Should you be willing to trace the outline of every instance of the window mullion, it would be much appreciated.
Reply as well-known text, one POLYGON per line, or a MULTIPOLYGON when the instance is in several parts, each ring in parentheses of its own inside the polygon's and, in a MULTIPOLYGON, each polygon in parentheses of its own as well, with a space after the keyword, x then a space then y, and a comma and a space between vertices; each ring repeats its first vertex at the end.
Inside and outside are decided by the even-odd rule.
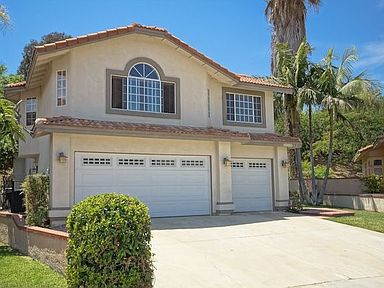
POLYGON ((236 114, 237 108, 237 104, 236 97, 237 99, 236 94, 233 94, 234 98, 234 121, 238 121, 237 118, 237 112, 236 114))
MULTIPOLYGON (((130 101, 129 100, 130 95, 129 94, 129 77, 126 77, 127 84, 126 85, 126 108, 124 109, 129 110, 130 101)), ((122 100, 123 98, 123 94, 124 96, 123 91, 125 89, 120 89, 122 90, 122 100)), ((122 102, 122 106, 124 107, 124 105, 122 102)), ((122 84, 123 86, 123 83, 122 84)))

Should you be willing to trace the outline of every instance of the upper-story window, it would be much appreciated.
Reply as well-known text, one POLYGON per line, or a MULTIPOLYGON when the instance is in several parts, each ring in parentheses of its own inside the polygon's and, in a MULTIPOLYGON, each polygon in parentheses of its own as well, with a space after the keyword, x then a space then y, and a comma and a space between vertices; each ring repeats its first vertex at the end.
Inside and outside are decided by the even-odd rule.
POLYGON ((231 87, 222 87, 222 98, 223 124, 231 126, 240 126, 260 128, 267 128, 266 118, 265 97, 265 92, 261 91, 248 90, 231 87))
POLYGON ((260 96, 255 96, 242 94, 232 93, 226 93, 226 109, 227 113, 226 117, 227 121, 249 123, 253 123, 262 124, 262 100, 260 96))
POLYGON ((56 92, 57 106, 63 106, 67 104, 67 71, 65 70, 59 70, 61 71, 57 71, 56 78, 56 92))
POLYGON ((176 87, 175 82, 162 80, 157 70, 150 64, 143 62, 139 62, 130 67, 127 76, 117 75, 112 75, 111 78, 111 101, 111 105, 112 109, 121 109, 129 111, 172 114, 176 114, 176 87))
POLYGON ((26 99, 26 104, 25 108, 26 114, 26 125, 29 126, 34 124, 37 116, 37 100, 35 97, 31 97, 26 99))

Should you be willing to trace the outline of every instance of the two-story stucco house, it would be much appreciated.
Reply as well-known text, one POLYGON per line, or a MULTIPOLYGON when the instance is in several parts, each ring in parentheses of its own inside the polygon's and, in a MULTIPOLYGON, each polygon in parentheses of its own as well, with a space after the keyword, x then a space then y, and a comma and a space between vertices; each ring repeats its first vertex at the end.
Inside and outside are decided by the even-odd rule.
POLYGON ((208 215, 232 212, 275 210, 287 206, 289 197, 288 187, 287 150, 301 145, 299 139, 274 135, 273 92, 290 92, 290 88, 263 79, 233 73, 162 29, 134 24, 129 26, 95 33, 35 47, 33 59, 26 82, 10 85, 5 89, 6 97, 20 103, 21 123, 32 132, 20 145, 19 154, 14 165, 15 180, 21 180, 31 171, 47 172, 50 176, 50 219, 57 223, 64 220, 73 205, 90 195, 108 192, 126 193, 137 197, 147 204, 152 216, 208 215))

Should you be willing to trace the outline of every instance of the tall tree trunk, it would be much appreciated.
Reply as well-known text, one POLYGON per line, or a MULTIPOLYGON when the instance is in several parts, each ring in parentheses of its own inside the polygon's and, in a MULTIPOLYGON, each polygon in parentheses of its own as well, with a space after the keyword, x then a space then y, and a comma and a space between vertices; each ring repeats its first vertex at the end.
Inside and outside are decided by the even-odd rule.
MULTIPOLYGON (((284 102, 285 108, 284 108, 286 112, 285 115, 285 135, 296 137, 294 134, 296 129, 294 126, 296 125, 294 121, 295 121, 296 117, 294 115, 295 112, 291 104, 291 100, 286 98, 292 98, 292 95, 286 95, 285 98, 284 102)), ((288 153, 289 160, 290 166, 290 178, 293 179, 297 179, 298 177, 296 161, 296 152, 293 150, 289 150, 288 153)))
POLYGON ((308 111, 309 132, 309 140, 310 156, 311 176, 312 191, 312 195, 311 200, 312 198, 312 204, 314 201, 315 195, 317 195, 317 189, 315 173, 314 157, 313 144, 313 130, 312 111, 312 106, 313 105, 309 104, 308 111))
POLYGON ((331 165, 332 161, 333 147, 334 127, 334 123, 335 117, 334 112, 333 110, 329 112, 330 114, 330 123, 329 138, 328 157, 326 167, 325 175, 323 181, 322 189, 320 191, 317 196, 316 203, 318 206, 322 203, 324 192, 325 194, 328 179, 331 165))
MULTIPOLYGON (((308 192, 302 171, 302 153, 301 148, 296 148, 295 150, 291 150, 294 154, 294 171, 299 183, 299 190, 300 196, 302 201, 307 201, 308 199, 308 192)), ((290 110, 291 118, 291 122, 290 120, 291 125, 290 136, 299 138, 300 134, 300 115, 298 110, 297 109, 296 105, 292 105, 293 101, 292 100, 290 110)))

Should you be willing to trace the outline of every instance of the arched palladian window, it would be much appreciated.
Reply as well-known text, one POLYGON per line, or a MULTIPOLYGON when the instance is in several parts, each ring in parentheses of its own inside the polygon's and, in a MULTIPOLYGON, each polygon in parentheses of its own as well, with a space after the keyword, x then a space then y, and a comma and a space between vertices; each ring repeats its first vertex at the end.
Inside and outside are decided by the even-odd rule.
POLYGON ((135 111, 157 112, 161 112, 161 82, 158 73, 155 68, 150 65, 146 63, 137 63, 130 69, 128 77, 128 110, 135 111))
POLYGON ((110 93, 111 108, 117 111, 125 110, 126 113, 134 113, 141 112, 165 114, 172 114, 176 115, 176 84, 175 82, 177 78, 167 77, 163 76, 163 72, 159 73, 157 69, 151 64, 144 62, 136 62, 131 65, 127 65, 125 72, 113 70, 110 74, 111 75, 110 82, 111 88, 110 93))

